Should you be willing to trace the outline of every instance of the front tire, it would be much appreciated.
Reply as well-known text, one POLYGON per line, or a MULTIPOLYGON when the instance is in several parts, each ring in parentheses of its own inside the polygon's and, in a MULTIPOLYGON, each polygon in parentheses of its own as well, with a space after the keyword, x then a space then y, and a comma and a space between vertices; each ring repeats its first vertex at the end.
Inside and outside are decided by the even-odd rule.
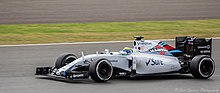
POLYGON ((100 59, 97 61, 93 61, 95 62, 90 63, 89 70, 89 75, 91 76, 92 80, 96 81, 97 82, 105 82, 109 80, 112 76, 113 72, 113 68, 111 62, 109 60, 105 59, 100 59))
POLYGON ((55 68, 59 69, 60 68, 68 64, 77 59, 77 57, 73 54, 68 53, 64 53, 60 55, 59 55, 55 63, 55 68))
POLYGON ((212 58, 206 55, 197 55, 199 56, 195 56, 192 60, 190 64, 190 69, 191 73, 195 78, 200 79, 207 79, 212 76, 215 70, 215 64, 212 58))

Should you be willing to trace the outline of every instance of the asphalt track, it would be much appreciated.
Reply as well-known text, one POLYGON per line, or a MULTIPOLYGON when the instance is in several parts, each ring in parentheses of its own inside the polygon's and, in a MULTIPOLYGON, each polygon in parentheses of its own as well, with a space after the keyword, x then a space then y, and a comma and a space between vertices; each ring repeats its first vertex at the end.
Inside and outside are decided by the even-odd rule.
POLYGON ((116 21, 141 21, 158 20, 162 20, 197 19, 210 19, 220 18, 220 0, 0 0, 0 24, 4 24, 27 23, 55 23, 90 22, 116 21))
MULTIPOLYGON (((74 53, 80 56, 80 52, 84 50, 85 54, 94 53, 97 51, 102 51, 107 48, 113 51, 117 51, 121 49, 126 46, 132 46, 132 43, 121 43, 83 44, 55 45, 33 46, 18 46, 4 47, 0 47, 0 93, 65 93, 71 93, 69 92, 78 93, 220 93, 220 40, 213 40, 213 57, 216 63, 216 70, 215 74, 211 78, 207 80, 203 80, 193 79, 191 75, 173 75, 153 77, 144 77, 133 79, 125 79, 121 78, 117 79, 113 79, 108 82, 104 83, 97 83, 89 79, 81 80, 76 80, 72 81, 59 79, 47 78, 36 78, 34 74, 35 72, 35 67, 40 66, 53 66, 55 60, 58 55, 65 52, 74 53)), ((173 41, 168 41, 168 43, 173 45, 173 41)))

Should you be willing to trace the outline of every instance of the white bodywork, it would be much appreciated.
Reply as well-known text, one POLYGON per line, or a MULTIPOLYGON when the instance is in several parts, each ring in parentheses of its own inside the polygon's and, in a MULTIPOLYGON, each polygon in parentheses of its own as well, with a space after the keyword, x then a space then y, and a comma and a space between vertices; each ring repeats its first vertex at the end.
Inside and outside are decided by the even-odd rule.
POLYGON ((159 55, 153 54, 148 54, 136 53, 138 54, 133 54, 132 56, 136 62, 136 73, 141 74, 146 74, 161 73, 177 71, 181 69, 179 62, 179 61, 176 57, 168 56, 159 55))
POLYGON ((56 71, 56 74, 59 75, 63 72, 67 71, 71 71, 75 69, 79 66, 89 66, 90 63, 94 61, 97 61, 97 59, 104 58, 108 60, 113 64, 111 65, 115 68, 119 68, 130 72, 133 71, 134 71, 138 74, 146 74, 163 73, 177 71, 179 71, 181 68, 179 61, 176 57, 172 56, 169 56, 154 54, 150 51, 149 50, 156 46, 157 46, 160 41, 158 40, 136 40, 135 39, 134 44, 133 52, 128 54, 121 52, 112 52, 110 53, 107 49, 105 54, 93 54, 84 56, 83 52, 82 55, 82 57, 77 59, 76 60, 61 68, 56 71), (130 67, 129 65, 129 61, 130 62, 132 62, 132 66, 131 63, 130 63, 130 67))
POLYGON ((56 73, 58 75, 64 71, 70 71, 76 69, 79 65, 82 66, 88 66, 89 64, 97 59, 103 58, 107 59, 112 63, 113 67, 119 68, 124 70, 129 71, 135 70, 137 74, 151 74, 171 72, 175 71, 179 71, 181 68, 179 62, 179 61, 176 57, 170 56, 159 55, 155 54, 151 54, 136 52, 133 53, 128 55, 124 55, 119 52, 112 52, 114 53, 101 54, 97 54, 87 55, 80 58, 63 67, 59 69, 58 70, 56 73), (129 65, 129 60, 133 61, 132 62, 132 66, 130 68, 129 65))
POLYGON ((151 49, 157 45, 160 41, 158 40, 137 40, 139 41, 134 41, 135 44, 134 47, 135 52, 145 52, 149 50, 150 49, 151 49))

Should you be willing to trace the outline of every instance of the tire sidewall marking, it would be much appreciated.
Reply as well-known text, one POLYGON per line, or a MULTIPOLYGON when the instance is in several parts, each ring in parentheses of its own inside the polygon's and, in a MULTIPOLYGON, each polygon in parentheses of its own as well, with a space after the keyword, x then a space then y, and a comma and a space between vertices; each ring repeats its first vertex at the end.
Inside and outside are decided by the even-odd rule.
POLYGON ((113 71, 113 70, 112 66, 108 60, 100 60, 96 66, 96 73, 99 78, 99 79, 103 80, 107 80, 111 78, 113 71), (110 64, 111 70, 112 68, 110 75, 111 76, 105 79, 100 76, 98 72, 98 69, 99 65, 103 62, 104 62, 108 64, 109 66, 110 64))
POLYGON ((204 77, 208 77, 214 73, 215 67, 214 61, 210 58, 202 58, 200 61, 198 66, 199 66, 198 70, 199 70, 200 75, 204 77), (201 69, 201 64, 204 60, 208 60, 212 62, 213 68, 212 72, 208 75, 205 75, 202 73, 200 67, 201 69))

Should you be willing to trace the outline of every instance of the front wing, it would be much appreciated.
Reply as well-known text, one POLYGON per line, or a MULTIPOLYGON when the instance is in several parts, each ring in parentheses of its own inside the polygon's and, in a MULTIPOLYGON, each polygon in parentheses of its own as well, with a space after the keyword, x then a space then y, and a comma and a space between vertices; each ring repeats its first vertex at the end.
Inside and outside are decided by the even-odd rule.
POLYGON ((55 69, 52 67, 38 67, 37 66, 35 75, 39 75, 53 77, 65 78, 70 79, 86 78, 90 77, 89 76, 88 71, 73 71, 65 72, 65 74, 63 75, 56 75, 56 73, 57 69, 55 69))

